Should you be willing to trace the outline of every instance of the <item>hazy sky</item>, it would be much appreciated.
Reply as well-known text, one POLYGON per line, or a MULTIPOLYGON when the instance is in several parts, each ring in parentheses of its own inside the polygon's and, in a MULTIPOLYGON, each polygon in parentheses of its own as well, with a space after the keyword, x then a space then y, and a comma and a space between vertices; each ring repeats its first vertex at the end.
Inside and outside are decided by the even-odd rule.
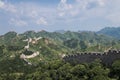
POLYGON ((29 30, 33 30, 37 31, 44 30, 50 31, 59 30, 70 30, 74 31, 81 30, 89 30, 94 31, 99 30, 105 27, 112 26, 112 27, 115 26, 115 27, 120 26, 120 0, 0 0, 0 34, 6 33, 6 32, 10 31, 23 32, 29 30))

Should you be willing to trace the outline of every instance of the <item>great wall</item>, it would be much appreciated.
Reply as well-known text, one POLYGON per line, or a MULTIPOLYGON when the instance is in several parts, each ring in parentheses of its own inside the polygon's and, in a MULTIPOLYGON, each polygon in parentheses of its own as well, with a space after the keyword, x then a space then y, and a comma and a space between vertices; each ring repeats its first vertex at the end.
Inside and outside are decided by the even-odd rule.
POLYGON ((106 65, 111 65, 115 60, 119 60, 120 58, 120 50, 110 50, 107 52, 97 52, 85 53, 87 52, 81 53, 77 53, 72 55, 68 55, 63 58, 64 61, 72 63, 90 63, 97 59, 100 59, 102 61, 100 62, 106 65))

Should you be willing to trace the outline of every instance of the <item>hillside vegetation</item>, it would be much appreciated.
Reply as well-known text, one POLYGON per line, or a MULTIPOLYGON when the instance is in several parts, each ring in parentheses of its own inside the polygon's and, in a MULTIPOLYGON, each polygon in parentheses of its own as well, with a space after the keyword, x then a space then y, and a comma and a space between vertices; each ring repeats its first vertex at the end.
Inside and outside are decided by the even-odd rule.
POLYGON ((119 74, 120 69, 119 65, 119 61, 113 63, 110 68, 103 65, 99 62, 94 62, 90 64, 87 63, 83 64, 78 64, 74 65, 63 61, 62 58, 67 55, 70 54, 75 54, 78 52, 102 52, 106 51, 110 49, 120 49, 120 43, 119 39, 114 38, 106 35, 100 34, 96 34, 98 33, 88 31, 78 32, 67 31, 61 32, 48 32, 43 30, 43 31, 38 32, 32 31, 28 31, 24 33, 20 34, 17 33, 13 31, 0 36, 0 66, 1 64, 0 68, 0 80, 98 80, 113 80, 111 79, 119 80, 120 75, 119 74))
POLYGON ((108 27, 104 28, 97 32, 100 34, 108 35, 109 36, 113 37, 117 39, 120 39, 120 27, 115 27, 117 28, 113 27, 108 27))

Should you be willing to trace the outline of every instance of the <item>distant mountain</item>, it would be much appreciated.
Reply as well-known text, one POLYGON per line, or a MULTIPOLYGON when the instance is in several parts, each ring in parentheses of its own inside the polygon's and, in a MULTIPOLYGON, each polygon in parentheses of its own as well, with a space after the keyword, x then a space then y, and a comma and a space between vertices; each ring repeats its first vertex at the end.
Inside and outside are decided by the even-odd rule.
POLYGON ((55 30, 57 31, 53 31, 55 32, 63 34, 67 31, 64 30, 55 30))
MULTIPOLYGON (((45 46, 47 46, 46 49, 49 49, 50 53, 52 51, 60 52, 58 53, 62 52, 61 53, 65 51, 65 52, 76 51, 96 51, 94 50, 104 51, 104 48, 97 47, 99 46, 104 47, 108 47, 113 46, 113 42, 114 44, 114 45, 118 43, 117 39, 113 38, 109 36, 98 34, 97 34, 94 32, 86 31, 80 32, 76 32, 66 31, 63 33, 62 34, 58 32, 52 32, 42 31, 38 32, 32 31, 27 31, 21 34, 17 34, 16 32, 9 32, 4 35, 3 34, 0 38, 0 45, 13 46, 19 46, 23 47, 28 44, 26 43, 28 42, 23 42, 23 40, 30 39, 30 38, 35 39, 39 37, 41 37, 45 39, 46 42, 46 39, 51 42, 50 46, 46 45, 45 43, 41 43, 42 46, 40 47, 45 46), (58 49, 55 48, 59 47, 58 48, 58 49), (52 47, 55 46, 57 47, 52 47), (51 48, 53 49, 50 49, 51 48)), ((31 46, 37 47, 37 45, 35 45, 35 46, 31 44, 31 46)), ((40 43, 39 41, 38 45, 40 43)), ((34 49, 32 48, 31 48, 32 50, 34 49)), ((42 52, 44 52, 43 50, 42 52)))
POLYGON ((97 32, 97 33, 107 35, 115 38, 120 39, 120 27, 114 28, 116 27, 108 27, 104 28, 97 32))

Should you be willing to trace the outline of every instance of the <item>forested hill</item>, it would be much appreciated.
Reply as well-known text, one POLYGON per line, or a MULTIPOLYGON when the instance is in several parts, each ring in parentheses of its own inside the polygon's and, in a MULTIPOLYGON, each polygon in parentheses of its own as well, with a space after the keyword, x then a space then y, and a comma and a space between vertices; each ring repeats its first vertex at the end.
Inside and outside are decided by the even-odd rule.
POLYGON ((62 58, 69 54, 75 54, 78 52, 103 52, 110 49, 120 49, 120 41, 112 37, 95 33, 95 32, 86 31, 80 32, 76 32, 66 31, 61 33, 61 31, 59 32, 48 32, 43 30, 38 32, 32 31, 28 31, 21 34, 15 33, 17 32, 12 31, 0 36, 0 66, 1 64, 0 68, 0 80, 80 80, 112 80, 114 79, 119 80, 119 74, 120 68, 115 68, 119 66, 119 62, 115 62, 112 66, 113 69, 108 68, 104 66, 98 62, 94 62, 91 64, 78 64, 74 65, 63 61, 62 58), (113 74, 115 75, 110 75, 113 74))
POLYGON ((97 33, 107 35, 115 38, 120 39, 120 27, 108 27, 104 28, 97 32, 97 33))
POLYGON ((59 59, 63 58, 65 55, 70 54, 74 54, 78 52, 102 52, 106 51, 110 49, 120 49, 120 41, 114 38, 104 35, 98 34, 94 32, 86 31, 79 32, 65 31, 64 33, 56 32, 48 32, 43 30, 43 31, 36 32, 34 31, 27 31, 21 34, 15 33, 17 32, 12 31, 0 36, 0 61, 8 59, 12 59, 17 57, 21 58, 21 56, 24 60, 24 58, 33 63, 35 62, 37 65, 39 62, 40 61, 48 61, 52 60, 59 59))
POLYGON ((104 40, 108 41, 115 40, 114 38, 108 36, 97 34, 94 32, 86 31, 88 32, 75 32, 67 31, 63 33, 55 32, 39 31, 41 32, 29 31, 24 32, 26 33, 20 34, 15 33, 17 32, 12 31, 10 32, 9 32, 5 34, 0 36, 0 43, 8 43, 13 40, 16 39, 14 40, 19 40, 28 38, 41 37, 48 38, 56 40, 61 41, 72 39, 77 39, 81 40, 86 41, 94 40, 99 42, 99 40, 104 40))
MULTIPOLYGON (((43 30, 38 32, 32 31, 27 31, 21 34, 17 34, 16 32, 12 31, 0 36, 0 45, 13 46, 19 46, 23 47, 28 44, 26 43, 28 42, 24 42, 23 40, 31 38, 34 39, 41 37, 44 38, 45 41, 46 39, 57 46, 59 46, 59 51, 61 48, 65 48, 61 50, 67 49, 64 51, 66 52, 67 50, 70 51, 98 51, 103 51, 109 48, 109 47, 118 48, 119 48, 119 41, 116 39, 112 37, 101 34, 98 34, 94 32, 88 31, 79 32, 65 31, 64 33, 54 32, 48 32, 43 30)), ((43 42, 43 46, 45 45, 43 42)), ((55 48, 53 47, 51 48, 53 49, 55 48)), ((50 48, 52 47, 48 46, 50 48)), ((38 46, 33 46, 36 47, 38 46)))

